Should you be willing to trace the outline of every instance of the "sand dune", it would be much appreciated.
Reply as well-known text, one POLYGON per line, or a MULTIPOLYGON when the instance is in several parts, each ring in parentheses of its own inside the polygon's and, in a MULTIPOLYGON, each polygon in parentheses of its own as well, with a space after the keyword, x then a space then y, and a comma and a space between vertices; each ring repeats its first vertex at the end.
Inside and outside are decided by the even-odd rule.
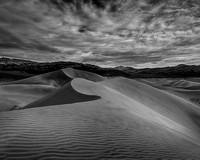
MULTIPOLYGON (((49 106, 54 105, 69 104, 81 102, 90 101, 96 100, 101 98, 101 97, 93 95, 90 95, 82 94, 73 89, 71 82, 69 82, 60 89, 45 97, 28 105, 24 107, 24 109, 38 107, 49 106)), ((83 86, 87 87, 87 84, 82 83, 83 86)))
POLYGON ((196 82, 194 82, 186 80, 180 80, 176 82, 175 82, 170 85, 172 87, 180 88, 193 89, 200 89, 200 83, 196 82))
POLYGON ((200 115, 200 108, 197 107, 191 103, 186 100, 182 98, 169 93, 164 90, 161 90, 145 84, 134 80, 130 80, 126 78, 116 78, 118 79, 109 80, 101 82, 108 87, 113 88, 124 95, 125 95, 150 108, 158 113, 159 113, 172 120, 177 123, 187 127, 187 128, 191 128, 195 127, 198 131, 199 127, 200 126, 193 125, 193 119, 190 115, 200 115))
MULTIPOLYGON (((35 89, 26 88, 18 91, 20 93, 28 93, 34 95, 39 92, 42 97, 27 105, 21 110, 5 112, 0 112, 0 159, 100 159, 193 159, 197 160, 200 159, 200 109, 197 105, 193 104, 184 97, 173 93, 164 88, 160 89, 138 81, 125 78, 121 78, 107 79, 91 73, 70 69, 66 69, 59 73, 65 73, 67 77, 64 85, 51 85, 55 83, 49 83, 48 78, 41 78, 43 85, 54 88, 56 88, 46 94, 42 90, 35 89)), ((15 90, 11 86, 21 88, 24 84, 14 82, 4 86, 6 91, 15 90)), ((29 82, 36 85, 39 83, 40 78, 34 78, 29 82)), ((52 79, 52 73, 50 78, 52 79)))
POLYGON ((0 97, 1 95, 0 102, 1 106, 0 107, 0 111, 8 111, 12 109, 18 108, 22 108, 26 105, 35 101, 43 97, 44 97, 58 89, 58 88, 66 83, 71 81, 71 78, 66 75, 65 73, 60 70, 58 71, 57 71, 29 78, 12 82, 5 83, 0 85, 0 97))
MULTIPOLYGON (((69 69, 60 70, 49 73, 44 74, 25 79, 12 82, 5 83, 1 85, 0 86, 0 102, 1 106, 0 107, 0 111, 7 111, 18 108, 22 108, 27 105, 48 95, 52 93, 61 87, 69 82, 74 78, 79 77, 84 77, 90 80, 95 81, 105 80, 106 79, 98 75, 91 73, 77 70, 69 68, 69 69)), ((77 100, 71 100, 67 103, 75 102, 77 100)), ((77 96, 81 96, 79 95, 77 94, 77 96)), ((70 97, 67 98, 70 99, 70 97)))
POLYGON ((192 90, 199 90, 200 88, 200 79, 198 78, 190 78, 184 79, 176 78, 178 79, 159 78, 161 79, 155 78, 151 78, 153 79, 146 79, 148 80, 141 79, 142 82, 155 86, 159 87, 163 86, 167 87, 178 88, 192 90))
POLYGON ((106 78, 103 77, 99 75, 92 73, 84 71, 80 71, 75 69, 70 68, 66 68, 66 69, 61 70, 68 76, 74 79, 75 78, 81 78, 89 80, 95 82, 97 82, 105 80, 106 78))
POLYGON ((163 88, 170 93, 180 97, 194 104, 195 105, 200 106, 200 90, 197 89, 193 90, 179 88, 165 87, 166 88, 162 87, 163 88))
POLYGON ((155 87, 159 89, 163 90, 180 97, 198 106, 200 106, 200 78, 188 78, 183 80, 177 79, 169 79, 164 78, 160 79, 152 79, 148 80, 140 79, 139 81, 143 82, 147 84, 155 87))
POLYGON ((11 85, 6 85, 0 86, 0 111, 7 111, 18 108, 22 108, 28 104, 33 102, 41 98, 42 97, 44 97, 58 89, 55 87, 45 85, 41 85, 39 84, 35 85, 31 84, 32 85, 20 84, 13 84, 11 85))
POLYGON ((71 81, 72 78, 71 78, 65 74, 62 70, 57 70, 59 71, 56 71, 40 75, 25 79, 12 82, 9 82, 3 85, 18 84, 41 84, 54 86, 56 87, 61 86, 65 84, 70 81, 71 81))
POLYGON ((97 159, 106 159, 110 158, 117 159, 187 159, 199 159, 200 155, 199 151, 199 147, 191 143, 183 138, 178 134, 156 123, 146 120, 139 116, 134 115, 129 111, 122 109, 118 109, 114 106, 110 106, 109 102, 103 100, 97 100, 97 101, 74 104, 45 107, 2 113, 0 117, 0 125, 2 129, 0 131, 0 138, 2 143, 0 143, 0 159, 8 157, 15 159, 97 159))

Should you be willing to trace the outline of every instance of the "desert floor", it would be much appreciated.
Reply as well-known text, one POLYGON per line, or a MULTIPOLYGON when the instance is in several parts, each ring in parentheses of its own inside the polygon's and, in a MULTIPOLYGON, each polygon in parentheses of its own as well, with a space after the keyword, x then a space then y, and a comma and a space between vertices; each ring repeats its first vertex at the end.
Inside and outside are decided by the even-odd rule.
POLYGON ((157 159, 192 159, 196 160, 200 159, 200 78, 180 79, 136 79, 136 80, 119 77, 108 79, 92 73, 67 68, 65 69, 25 79, 4 83, 0 85, 0 159, 70 159, 137 159, 148 160, 157 159))

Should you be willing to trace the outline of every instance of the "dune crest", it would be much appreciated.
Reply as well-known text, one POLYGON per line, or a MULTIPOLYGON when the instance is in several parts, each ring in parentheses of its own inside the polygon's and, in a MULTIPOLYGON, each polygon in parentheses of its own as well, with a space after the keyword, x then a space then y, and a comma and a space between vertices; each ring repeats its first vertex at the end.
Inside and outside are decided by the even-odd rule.
POLYGON ((92 73, 70 69, 60 71, 35 77, 10 84, 0 86, 1 91, 7 91, 7 94, 11 94, 12 90, 18 90, 13 97, 18 93, 23 93, 23 95, 37 95, 38 99, 27 105, 21 110, 0 113, 0 151, 0 159, 16 158, 17 159, 131 159, 150 159, 200 159, 200 108, 193 104, 183 97, 176 95, 161 87, 160 89, 144 83, 134 80, 120 77, 111 79, 107 79, 92 73), (53 89, 47 93, 41 88, 45 86, 53 89), (63 83, 51 83, 48 79, 54 82, 59 82, 59 76, 63 83))
POLYGON ((4 85, 17 84, 39 84, 50 85, 56 87, 62 86, 63 85, 67 83, 73 79, 69 77, 61 70, 57 70, 59 71, 56 71, 40 75, 36 76, 35 76, 21 80, 16 81, 12 82, 5 83, 4 85))
POLYGON ((68 76, 74 79, 75 78, 81 78, 89 80, 95 82, 97 82, 102 81, 107 79, 99 75, 85 71, 82 71, 70 68, 66 68, 66 69, 61 70, 68 76))
POLYGON ((81 84, 88 80, 80 79, 75 79, 72 83, 76 90, 82 93, 87 94, 92 94, 101 96, 101 98, 113 104, 115 108, 125 109, 134 114, 154 123, 159 123, 162 125, 182 134, 190 139, 194 142, 200 145, 200 141, 198 140, 200 132, 200 128, 197 119, 194 124, 194 117, 198 117, 200 114, 200 110, 190 103, 187 103, 187 101, 183 101, 178 97, 174 97, 174 95, 170 95, 162 91, 133 80, 130 80, 126 78, 117 78, 112 80, 103 81, 98 84, 94 85, 94 82, 86 82, 88 83, 87 87, 81 84))
POLYGON ((1 95, 0 102, 1 106, 0 107, 0 112, 3 111, 8 111, 10 110, 23 108, 25 106, 54 92, 55 91, 63 85, 71 81, 72 79, 66 75, 63 71, 60 70, 52 72, 24 79, 6 83, 1 84, 0 87, 0 97, 1 95))
MULTIPOLYGON (((6 83, 0 85, 0 96, 1 94, 0 103, 1 105, 0 109, 0 113, 2 111, 8 111, 10 110, 23 108, 25 106, 49 95, 49 94, 53 93, 61 87, 77 77, 80 77, 88 79, 92 81, 101 81, 107 79, 103 77, 95 74, 83 71, 76 70, 71 68, 67 68, 65 69, 56 71, 24 79, 6 83)), ((75 102, 75 100, 73 101, 69 100, 69 102, 75 102)), ((70 97, 67 98, 71 99, 70 97)))
MULTIPOLYGON (((101 98, 101 97, 93 95, 88 95, 80 93, 75 90, 71 84, 73 81, 72 79, 72 82, 70 82, 65 85, 61 88, 55 92, 43 98, 28 105, 24 107, 24 109, 31 108, 47 106, 58 105, 67 104, 78 103, 83 102, 96 100, 101 98)), ((80 85, 86 86, 85 82, 80 85)))
MULTIPOLYGON (((149 85, 133 80, 132 80, 125 78, 115 78, 117 79, 113 79, 101 82, 100 83, 113 89, 131 98, 144 105, 145 105, 159 113, 166 115, 171 119, 185 125, 185 119, 187 122, 188 118, 187 112, 193 112, 197 114, 200 114, 200 108, 197 107, 190 102, 182 98, 168 92, 164 90, 158 89, 149 85)), ((191 127, 190 123, 187 127, 191 127)))

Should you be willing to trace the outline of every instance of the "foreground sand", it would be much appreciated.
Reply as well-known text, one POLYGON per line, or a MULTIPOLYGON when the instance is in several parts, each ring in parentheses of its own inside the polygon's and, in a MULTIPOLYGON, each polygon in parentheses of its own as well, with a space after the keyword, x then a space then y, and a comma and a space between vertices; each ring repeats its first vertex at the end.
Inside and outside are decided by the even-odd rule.
POLYGON ((124 78, 120 78, 108 79, 91 73, 70 69, 55 72, 23 80, 10 83, 0 86, 0 95, 8 96, 9 101, 13 100, 11 104, 13 105, 17 102, 20 107, 12 108, 17 110, 8 111, 11 109, 6 101, 0 100, 2 106, 0 116, 0 159, 110 159, 193 159, 200 160, 200 111, 199 106, 189 101, 186 96, 179 95, 178 91, 174 91, 161 87, 157 87, 137 81, 124 78), (28 95, 30 98, 29 102, 26 100, 28 95))

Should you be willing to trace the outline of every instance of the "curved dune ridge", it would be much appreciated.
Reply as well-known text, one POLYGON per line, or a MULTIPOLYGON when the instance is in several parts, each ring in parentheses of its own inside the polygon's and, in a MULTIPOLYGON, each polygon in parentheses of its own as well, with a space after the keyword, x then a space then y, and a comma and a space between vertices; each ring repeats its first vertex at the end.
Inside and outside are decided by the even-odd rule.
MULTIPOLYGON (((76 69, 67 68, 69 69, 60 70, 40 75, 25 79, 12 82, 5 83, 1 85, 0 86, 0 112, 3 111, 8 111, 10 110, 22 108, 27 105, 42 98, 47 96, 52 93, 53 93, 61 87, 69 82, 73 79, 77 77, 84 78, 86 78, 92 81, 96 81, 105 80, 105 78, 95 74, 83 71, 75 70, 76 69)), ((76 100, 72 100, 69 96, 67 99, 68 103, 72 103, 78 101, 76 100)), ((56 103, 52 103, 50 104, 54 104, 56 103)))
POLYGON ((196 82, 188 81, 190 80, 180 80, 171 84, 171 87, 183 88, 190 89, 200 89, 200 83, 196 82))
POLYGON ((174 80, 170 78, 171 79, 164 78, 158 79, 154 78, 156 79, 146 80, 144 80, 140 79, 139 81, 143 82, 149 85, 153 86, 162 90, 164 90, 170 93, 183 98, 183 99, 193 103, 194 104, 198 106, 200 106, 200 78, 189 78, 182 80, 178 79, 174 79, 174 80))
POLYGON ((42 97, 44 97, 57 90, 57 88, 52 86, 39 84, 35 85, 33 84, 29 85, 23 84, 14 84, 10 85, 6 85, 0 86, 0 112, 3 111, 7 111, 12 110, 18 108, 22 108, 28 104, 33 102, 41 98, 42 97))
POLYGON ((70 68, 66 68, 66 69, 61 70, 68 76, 74 79, 75 78, 81 78, 89 80, 95 82, 99 82, 107 79, 99 75, 85 71, 82 71, 70 68))
POLYGON ((200 79, 196 78, 180 79, 181 78, 177 79, 173 79, 161 78, 160 79, 154 78, 156 79, 146 80, 140 80, 148 84, 160 87, 161 86, 169 87, 174 88, 178 88, 192 90, 200 90, 200 79))
MULTIPOLYGON (((193 124, 193 122, 191 122, 192 118, 189 114, 195 114, 200 115, 200 108, 196 106, 184 99, 173 94, 168 93, 167 91, 158 89, 149 85, 133 80, 132 80, 125 78, 118 78, 101 82, 104 85, 116 90, 124 95, 131 98, 144 105, 156 112, 163 115, 171 120, 187 127, 188 128, 192 128, 193 124)), ((195 127, 198 131, 199 127, 195 125, 195 127)))
MULTIPOLYGON (((45 96, 27 105, 21 110, 0 113, 0 159, 99 159, 189 159, 200 160, 200 110, 198 106, 193 104, 183 97, 163 89, 162 90, 146 84, 133 80, 125 78, 119 78, 107 79, 91 73, 70 69, 66 69, 62 72, 72 79, 45 96)), ((14 81, 13 84, 3 86, 9 89, 10 85, 17 85, 14 81)))
POLYGON ((72 80, 72 78, 66 75, 62 70, 57 70, 59 71, 56 71, 44 74, 38 76, 30 77, 32 78, 27 78, 25 79, 12 82, 5 83, 4 85, 17 84, 41 84, 54 86, 56 87, 61 86, 72 80))
POLYGON ((40 75, 25 79, 12 82, 5 83, 0 85, 0 111, 7 111, 18 108, 22 108, 28 104, 33 102, 52 93, 62 86, 63 85, 71 81, 73 79, 69 77, 62 71, 60 70, 53 72, 49 73, 40 75))
MULTIPOLYGON (((96 100, 101 98, 99 96, 91 95, 82 94, 73 89, 73 88, 70 81, 60 89, 53 93, 39 100, 28 105, 24 107, 24 109, 38 107, 49 106, 56 105, 69 104, 81 102, 90 101, 96 100)), ((82 85, 86 86, 87 88, 87 85, 83 83, 82 85)))

